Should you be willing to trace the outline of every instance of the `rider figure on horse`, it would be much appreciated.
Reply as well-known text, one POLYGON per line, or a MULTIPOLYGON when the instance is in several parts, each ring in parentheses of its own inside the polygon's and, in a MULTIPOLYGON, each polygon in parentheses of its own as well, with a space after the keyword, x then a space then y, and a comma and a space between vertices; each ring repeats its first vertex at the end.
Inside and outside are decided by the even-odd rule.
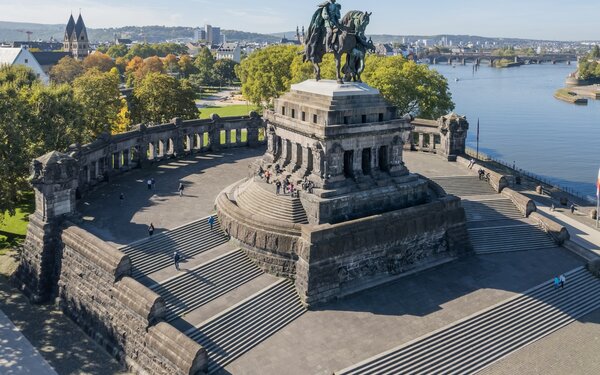
POLYGON ((322 4, 318 7, 322 8, 322 16, 327 33, 325 38, 326 44, 326 52, 333 52, 332 46, 335 42, 335 37, 337 36, 337 32, 340 28, 341 12, 341 5, 336 3, 336 0, 330 0, 322 4))

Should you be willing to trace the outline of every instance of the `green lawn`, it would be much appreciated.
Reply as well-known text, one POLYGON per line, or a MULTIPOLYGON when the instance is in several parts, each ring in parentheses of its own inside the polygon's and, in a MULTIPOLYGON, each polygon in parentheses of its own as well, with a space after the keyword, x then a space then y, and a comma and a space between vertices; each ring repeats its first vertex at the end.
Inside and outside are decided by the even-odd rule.
POLYGON ((250 111, 256 110, 255 106, 249 105, 231 105, 233 106, 215 107, 209 107, 201 108, 200 111, 201 113, 199 118, 204 119, 210 118, 213 113, 218 115, 221 117, 244 116, 248 115, 250 111))
POLYGON ((24 240, 26 234, 28 221, 28 216, 34 211, 34 197, 33 193, 27 193, 23 202, 17 209, 15 216, 10 216, 6 213, 5 213, 3 222, 0 222, 0 254, 1 254, 8 249, 13 247, 20 243, 24 240))

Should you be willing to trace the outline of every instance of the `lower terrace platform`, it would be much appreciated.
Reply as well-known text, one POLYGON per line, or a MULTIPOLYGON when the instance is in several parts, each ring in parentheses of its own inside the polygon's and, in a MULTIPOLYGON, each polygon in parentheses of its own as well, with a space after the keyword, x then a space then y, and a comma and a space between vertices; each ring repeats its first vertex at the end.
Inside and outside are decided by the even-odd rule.
MULTIPOLYGON (((266 334, 262 341, 246 347, 232 358, 211 367, 211 372, 226 374, 330 374, 448 325, 521 293, 554 277, 583 265, 584 261, 569 251, 549 242, 540 247, 530 248, 521 245, 514 251, 488 252, 443 265, 305 312, 296 309, 293 318, 274 331, 266 334)), ((153 222, 158 234, 201 220, 213 213, 214 199, 221 190, 247 176, 249 165, 263 153, 263 149, 238 149, 222 153, 208 154, 161 164, 117 177, 88 195, 79 204, 85 228, 106 241, 121 246, 147 237, 147 224, 153 222), (156 178, 156 190, 147 190, 147 178, 156 178), (180 198, 177 192, 179 181, 185 181, 184 197, 180 198), (123 203, 118 202, 121 191, 126 195, 123 203)), ((533 373, 553 373, 556 352, 565 357, 582 352, 591 353, 599 351, 600 317, 597 311, 580 318, 571 325, 506 358, 485 370, 485 374, 500 374, 510 372, 524 372, 523 357, 533 373)), ((205 303, 193 305, 181 315, 173 318, 172 325, 193 337, 227 311, 269 288, 284 288, 281 279, 257 272, 251 274, 246 281, 205 303)), ((185 302, 182 291, 192 295, 211 281, 209 273, 194 275, 194 270, 209 269, 207 265, 231 254, 235 255, 236 248, 227 242, 185 259, 180 273, 170 266, 140 277, 140 281, 155 288, 183 275, 194 281, 173 289, 169 293, 185 302)), ((486 205, 485 200, 500 198, 481 185, 474 191, 478 195, 466 195, 470 205, 485 205, 483 209, 471 213, 470 229, 494 228, 499 219, 505 224, 535 228, 524 219, 519 218, 499 202, 486 205)), ((406 152, 404 156, 407 167, 413 172, 435 179, 473 176, 470 171, 456 163, 450 163, 432 154, 406 152)), ((577 369, 594 368, 598 366, 597 357, 590 355, 578 356, 577 369)))

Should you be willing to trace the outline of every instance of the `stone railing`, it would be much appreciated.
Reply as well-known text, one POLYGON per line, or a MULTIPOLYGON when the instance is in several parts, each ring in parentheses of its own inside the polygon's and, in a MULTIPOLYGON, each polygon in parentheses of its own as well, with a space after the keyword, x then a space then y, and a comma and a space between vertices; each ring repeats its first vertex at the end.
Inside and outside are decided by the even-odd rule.
POLYGON ((116 135, 104 134, 93 142, 82 146, 77 145, 70 147, 69 154, 78 161, 78 185, 80 193, 84 193, 96 184, 107 180, 112 176, 125 172, 134 168, 139 168, 164 159, 180 157, 198 152, 217 151, 227 148, 240 147, 253 147, 266 143, 265 132, 265 124, 257 113, 251 112, 249 116, 222 118, 214 114, 211 119, 183 121, 177 118, 166 124, 153 126, 139 125, 132 131, 116 135))
POLYGON ((405 144, 405 148, 414 151, 419 151, 435 153, 447 158, 452 161, 456 160, 457 155, 465 155, 466 139, 469 125, 465 117, 456 115, 452 113, 437 120, 430 120, 417 118, 410 122, 413 127, 409 141, 405 144))

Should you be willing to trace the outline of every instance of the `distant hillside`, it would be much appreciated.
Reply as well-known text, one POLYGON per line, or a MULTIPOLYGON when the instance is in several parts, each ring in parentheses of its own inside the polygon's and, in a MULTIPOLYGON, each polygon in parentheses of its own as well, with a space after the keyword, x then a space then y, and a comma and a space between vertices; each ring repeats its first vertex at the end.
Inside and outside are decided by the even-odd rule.
MULTIPOLYGON (((129 38, 135 41, 162 42, 169 40, 182 39, 193 39, 195 28, 187 27, 143 26, 144 27, 132 26, 124 26, 126 27, 97 29, 88 28, 88 34, 90 39, 93 43, 113 41, 115 35, 129 38)), ((0 42, 4 41, 7 42, 18 40, 27 40, 26 30, 34 33, 30 36, 32 40, 49 40, 53 38, 57 40, 62 40, 65 29, 65 25, 50 25, 26 23, 6 22, 0 21, 0 42)), ((276 42, 280 39, 275 36, 231 30, 221 30, 228 41, 232 41, 267 42, 271 43, 276 42)))
MULTIPOLYGON (((127 26, 118 28, 87 29, 91 42, 106 42, 114 40, 114 35, 138 41, 157 42, 172 41, 177 39, 184 40, 191 40, 194 35, 194 27, 136 26, 127 26)), ((63 40, 65 25, 51 25, 27 23, 6 22, 0 21, 0 41, 27 40, 26 30, 33 32, 31 39, 48 41, 51 37, 57 40, 63 40)), ((511 38, 498 38, 463 35, 435 35, 431 36, 415 35, 379 35, 366 33, 375 43, 401 43, 403 38, 409 41, 415 41, 421 39, 427 39, 440 40, 443 36, 455 44, 472 42, 506 44, 516 44, 526 42, 553 42, 511 38)), ((296 32, 290 31, 266 35, 262 34, 231 30, 221 30, 228 41, 242 41, 264 43, 276 43, 285 35, 288 39, 294 39, 296 32)))

